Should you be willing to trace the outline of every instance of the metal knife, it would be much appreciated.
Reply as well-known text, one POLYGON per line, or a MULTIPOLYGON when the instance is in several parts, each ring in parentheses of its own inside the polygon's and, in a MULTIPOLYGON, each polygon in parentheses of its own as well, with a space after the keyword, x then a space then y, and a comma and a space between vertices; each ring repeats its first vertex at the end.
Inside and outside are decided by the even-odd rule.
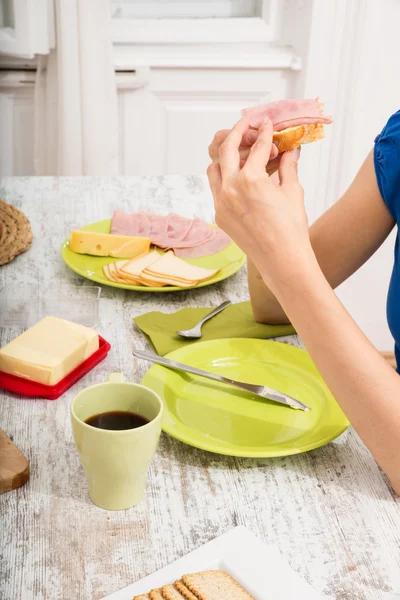
POLYGON ((153 353, 144 352, 139 350, 133 350, 133 355, 144 360, 176 370, 186 372, 204 377, 236 387, 254 394, 265 399, 278 403, 291 408, 310 412, 311 408, 301 402, 290 396, 268 387, 264 386, 245 383, 233 380, 217 374, 209 372, 159 356, 153 353))

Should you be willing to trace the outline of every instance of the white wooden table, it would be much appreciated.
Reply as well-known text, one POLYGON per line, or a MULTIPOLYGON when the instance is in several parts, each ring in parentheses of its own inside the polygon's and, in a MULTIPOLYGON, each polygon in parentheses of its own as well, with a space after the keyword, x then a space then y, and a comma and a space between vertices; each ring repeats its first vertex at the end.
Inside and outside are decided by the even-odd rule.
MULTIPOLYGON (((58 401, 20 399, 0 390, 0 425, 31 461, 31 480, 24 488, 0 496, 0 599, 5 600, 96 600, 154 571, 241 523, 262 539, 277 546, 292 566, 320 592, 338 599, 381 600, 400 597, 400 500, 392 495, 388 481, 352 430, 325 447, 299 456, 267 460, 251 460, 213 455, 184 445, 164 434, 150 472, 146 496, 141 505, 128 511, 108 513, 92 505, 88 498, 85 478, 73 443, 68 409, 72 398, 83 387, 104 381, 109 372, 122 371, 130 381, 140 381, 148 365, 131 357, 132 344, 143 347, 143 339, 132 329, 131 317, 151 310, 174 311, 184 306, 215 306, 224 299, 239 301, 248 298, 245 269, 227 281, 201 290, 167 294, 136 293, 103 287, 98 331, 113 344, 109 357, 58 401)), ((47 286, 51 281, 81 284, 82 280, 64 265, 60 256, 60 244, 72 229, 110 216, 114 208, 129 210, 146 209, 156 212, 176 211, 182 214, 213 219, 212 201, 205 179, 199 177, 117 178, 6 178, 0 180, 0 198, 21 208, 31 220, 35 238, 31 250, 0 270, 0 285, 16 281, 47 286)))

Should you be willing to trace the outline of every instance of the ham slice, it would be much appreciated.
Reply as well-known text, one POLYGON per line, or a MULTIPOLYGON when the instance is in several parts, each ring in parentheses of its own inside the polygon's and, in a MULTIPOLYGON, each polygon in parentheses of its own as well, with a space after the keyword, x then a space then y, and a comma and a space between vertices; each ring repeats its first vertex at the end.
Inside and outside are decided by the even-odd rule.
POLYGON ((150 237, 150 216, 146 213, 142 211, 134 214, 128 214, 118 210, 113 213, 111 228, 111 234, 118 235, 124 235, 144 237, 150 237))
POLYGON ((167 217, 163 216, 149 214, 148 216, 150 220, 150 229, 149 236, 153 245, 162 246, 167 243, 168 237, 168 222, 167 217))
POLYGON ((153 245, 165 250, 173 250, 177 256, 184 258, 198 258, 219 252, 231 243, 230 238, 217 227, 212 227, 206 222, 200 218, 190 219, 171 212, 168 216, 153 215, 149 213, 141 212, 129 214, 116 210, 113 215, 111 229, 111 234, 128 235, 133 235, 141 237, 149 237, 153 245))
POLYGON ((322 104, 316 99, 303 99, 301 100, 284 100, 250 108, 246 108, 241 111, 243 116, 247 118, 252 128, 258 128, 266 117, 272 120, 274 131, 280 131, 289 127, 293 127, 307 123, 310 124, 327 124, 332 123, 332 118, 322 114, 322 104))
POLYGON ((125 213, 119 210, 115 210, 113 214, 112 220, 111 231, 110 233, 116 235, 121 235, 138 236, 138 223, 134 215, 125 213))
POLYGON ((220 229, 216 227, 214 228, 210 228, 212 233, 210 237, 200 244, 196 246, 180 247, 174 248, 174 252, 177 257, 184 259, 198 258, 214 254, 222 250, 229 245, 232 241, 227 234, 220 229))
POLYGON ((150 215, 142 211, 137 213, 135 214, 137 215, 132 215, 135 219, 136 217, 138 227, 138 231, 137 235, 139 236, 146 237, 150 237, 151 222, 150 215))
POLYGON ((183 239, 174 241, 171 243, 170 248, 174 249, 182 248, 195 247, 203 243, 207 240, 212 236, 213 231, 209 224, 199 218, 195 218, 191 223, 191 224, 183 239))
POLYGON ((179 215, 174 213, 170 213, 167 218, 168 227, 167 228, 168 242, 171 246, 175 243, 180 241, 184 239, 186 235, 191 228, 193 220, 179 215))

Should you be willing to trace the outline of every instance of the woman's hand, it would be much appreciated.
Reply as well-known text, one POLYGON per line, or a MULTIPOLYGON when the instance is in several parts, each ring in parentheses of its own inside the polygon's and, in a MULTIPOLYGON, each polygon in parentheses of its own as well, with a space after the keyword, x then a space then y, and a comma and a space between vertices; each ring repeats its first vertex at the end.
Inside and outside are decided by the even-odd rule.
POLYGON ((215 203, 216 223, 222 229, 235 241, 255 264, 263 277, 272 283, 275 278, 283 273, 288 264, 295 268, 296 261, 313 255, 309 237, 308 223, 304 207, 303 190, 298 180, 297 171, 298 150, 284 153, 280 161, 279 170, 279 183, 274 183, 266 172, 265 167, 271 157, 273 127, 269 120, 263 125, 243 167, 241 167, 241 147, 249 128, 247 121, 243 118, 234 127, 219 147, 218 154, 219 162, 213 162, 209 167, 207 172, 215 203))
MULTIPOLYGON (((400 378, 367 339, 336 296, 322 270, 310 243, 302 190, 297 177, 297 152, 283 153, 279 169, 279 182, 275 185, 265 171, 272 149, 272 126, 269 122, 264 125, 242 169, 240 153, 241 143, 248 130, 248 125, 244 119, 233 128, 219 148, 218 159, 207 170, 215 202, 217 224, 228 233, 249 256, 297 332, 328 387, 359 435, 390 479, 394 490, 400 495, 400 378)), ((385 211, 377 186, 372 153, 367 164, 368 169, 362 173, 360 193, 353 208, 369 199, 371 215, 381 223, 374 242, 387 236, 395 223, 385 211)), ((361 229, 370 235, 370 224, 367 219, 361 229)), ((352 243, 347 251, 352 255, 354 249, 352 243)), ((358 219, 360 210, 353 212, 358 219)))
MULTIPOLYGON (((244 166, 251 150, 251 148, 258 138, 259 131, 254 129, 249 128, 243 136, 239 146, 240 162, 240 169, 244 166)), ((219 163, 219 150, 221 146, 225 141, 231 130, 219 130, 215 135, 212 142, 209 147, 209 155, 214 163, 219 163)), ((271 153, 268 162, 265 167, 268 174, 271 175, 276 172, 279 166, 281 157, 275 144, 272 144, 271 153)))

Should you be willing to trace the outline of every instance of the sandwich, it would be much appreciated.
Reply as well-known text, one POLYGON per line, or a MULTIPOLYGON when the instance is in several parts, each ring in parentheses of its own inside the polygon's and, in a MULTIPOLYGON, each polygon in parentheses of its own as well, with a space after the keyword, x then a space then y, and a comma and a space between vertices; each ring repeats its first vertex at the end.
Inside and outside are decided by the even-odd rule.
POLYGON ((273 135, 273 142, 277 146, 279 153, 295 149, 300 145, 316 141, 324 137, 324 124, 332 124, 332 118, 323 114, 323 105, 318 99, 287 100, 283 100, 259 106, 243 109, 241 112, 243 117, 247 119, 252 129, 258 129, 263 123, 267 116, 272 122, 274 132, 273 135))

